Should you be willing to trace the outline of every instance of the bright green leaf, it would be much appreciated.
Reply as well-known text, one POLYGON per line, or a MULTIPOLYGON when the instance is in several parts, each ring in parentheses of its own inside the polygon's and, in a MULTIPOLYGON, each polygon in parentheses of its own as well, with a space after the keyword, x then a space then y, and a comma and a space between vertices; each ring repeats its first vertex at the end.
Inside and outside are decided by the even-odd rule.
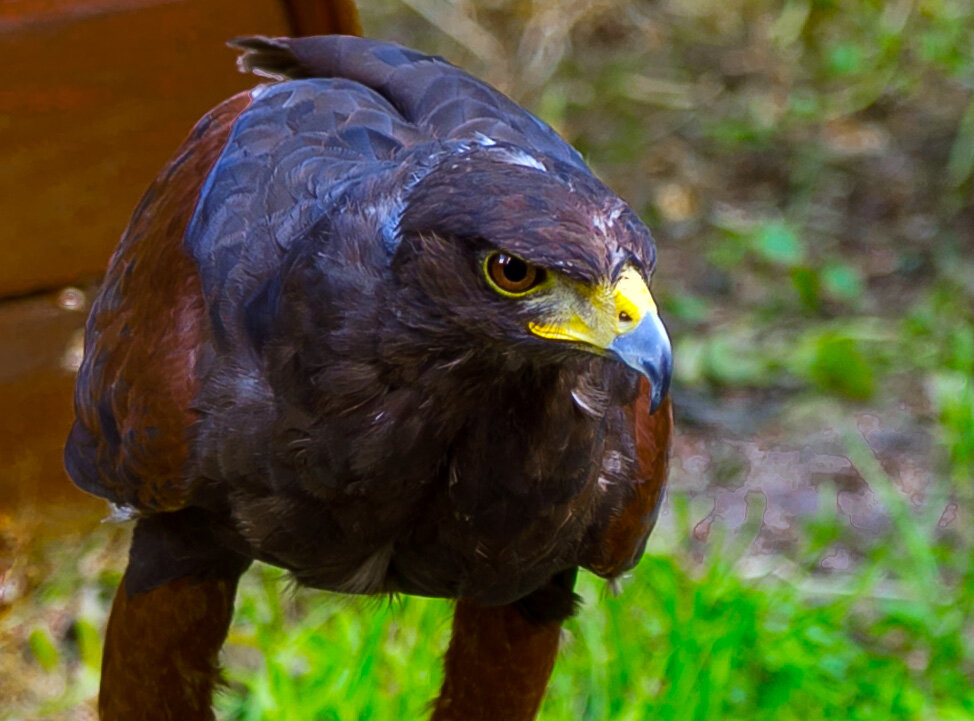
POLYGON ((784 266, 794 266, 799 264, 805 259, 805 250, 797 234, 791 227, 784 223, 776 222, 764 225, 754 240, 754 250, 767 261, 784 266))
POLYGON ((30 632, 28 641, 32 653, 42 668, 46 671, 50 671, 58 664, 58 651, 46 630, 41 628, 35 628, 30 632))
POLYGON ((822 270, 821 277, 825 291, 835 298, 848 302, 858 299, 863 294, 863 283, 861 275, 857 269, 852 266, 844 264, 836 264, 828 266, 822 270))

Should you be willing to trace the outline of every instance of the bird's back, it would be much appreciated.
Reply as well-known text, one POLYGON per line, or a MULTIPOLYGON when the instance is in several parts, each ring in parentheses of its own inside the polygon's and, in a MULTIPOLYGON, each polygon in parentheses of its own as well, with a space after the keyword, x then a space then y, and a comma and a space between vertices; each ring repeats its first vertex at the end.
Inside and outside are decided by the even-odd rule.
MULTIPOLYGON (((205 116, 141 200, 113 258, 89 319, 85 355, 76 390, 77 419, 66 447, 65 462, 73 481, 86 490, 142 511, 171 510, 190 503, 196 487, 187 472, 196 440, 197 394, 214 352, 239 352, 259 334, 262 295, 285 261, 292 242, 320 223, 340 222, 344 206, 367 204, 377 184, 410 187, 440 154, 472 144, 490 144, 514 163, 530 164, 540 157, 570 173, 589 174, 578 154, 547 125, 486 84, 442 60, 391 44, 346 35, 296 39, 245 38, 234 43, 245 50, 239 66, 282 81, 234 97, 205 116)), ((377 264, 394 250, 398 207, 373 208, 377 264)), ((242 357, 238 392, 246 397, 248 382, 256 371, 253 358, 242 357)))

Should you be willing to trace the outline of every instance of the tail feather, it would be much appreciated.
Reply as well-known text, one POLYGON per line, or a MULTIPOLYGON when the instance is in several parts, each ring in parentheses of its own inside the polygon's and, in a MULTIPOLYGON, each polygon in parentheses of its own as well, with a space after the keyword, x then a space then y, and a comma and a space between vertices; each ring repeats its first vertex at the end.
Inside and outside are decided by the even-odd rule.
MULTIPOLYGON (((355 0, 283 0, 295 36, 340 35, 362 36, 362 29, 355 0)), ((314 71, 307 69, 295 56, 290 47, 290 41, 286 38, 277 39, 259 36, 233 38, 227 45, 245 51, 237 60, 238 69, 245 73, 252 73, 277 80, 305 78, 317 75, 314 71)))
POLYGON ((311 76, 294 55, 286 39, 276 39, 260 36, 237 37, 228 42, 228 46, 245 51, 237 59, 237 66, 242 73, 250 73, 277 80, 302 78, 311 76))

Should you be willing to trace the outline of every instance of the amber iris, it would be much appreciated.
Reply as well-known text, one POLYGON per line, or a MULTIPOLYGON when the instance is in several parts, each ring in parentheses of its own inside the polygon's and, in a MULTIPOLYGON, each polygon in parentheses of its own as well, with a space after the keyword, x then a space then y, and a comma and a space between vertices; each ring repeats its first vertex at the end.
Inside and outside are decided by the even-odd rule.
POLYGON ((503 253, 495 253, 488 257, 486 264, 487 272, 492 283, 501 291, 512 294, 522 294, 537 286, 543 279, 543 270, 519 258, 503 253))

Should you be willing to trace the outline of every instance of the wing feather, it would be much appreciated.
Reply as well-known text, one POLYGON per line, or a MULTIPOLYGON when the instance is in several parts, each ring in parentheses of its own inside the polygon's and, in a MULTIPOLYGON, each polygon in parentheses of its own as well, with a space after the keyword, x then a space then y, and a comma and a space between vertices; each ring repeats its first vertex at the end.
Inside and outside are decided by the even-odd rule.
POLYGON ((249 93, 242 93, 217 106, 196 125, 187 140, 145 193, 114 254, 88 321, 84 360, 80 369, 75 394, 76 418, 65 449, 65 465, 73 481, 83 489, 117 503, 148 511, 171 510, 185 506, 192 492, 185 473, 196 414, 191 407, 199 385, 193 368, 202 337, 207 332, 200 279, 195 265, 183 246, 183 236, 203 189, 204 182, 228 138, 234 120, 250 103, 249 93))
POLYGON ((543 154, 588 172, 580 155, 549 126, 489 85, 459 69, 440 57, 427 55, 395 44, 347 36, 320 36, 305 38, 238 38, 230 44, 245 51, 238 61, 240 69, 279 79, 310 78, 346 78, 371 89, 389 101, 402 115, 405 120, 423 128, 439 141, 473 139, 481 133, 495 142, 505 142, 543 154))
POLYGON ((634 472, 627 498, 605 527, 595 560, 586 566, 603 577, 613 578, 633 567, 643 553, 647 539, 655 524, 661 503, 667 475, 673 420, 670 400, 668 396, 655 414, 650 415, 650 387, 647 379, 641 379, 639 393, 636 399, 625 411, 634 431, 636 454, 634 472))

